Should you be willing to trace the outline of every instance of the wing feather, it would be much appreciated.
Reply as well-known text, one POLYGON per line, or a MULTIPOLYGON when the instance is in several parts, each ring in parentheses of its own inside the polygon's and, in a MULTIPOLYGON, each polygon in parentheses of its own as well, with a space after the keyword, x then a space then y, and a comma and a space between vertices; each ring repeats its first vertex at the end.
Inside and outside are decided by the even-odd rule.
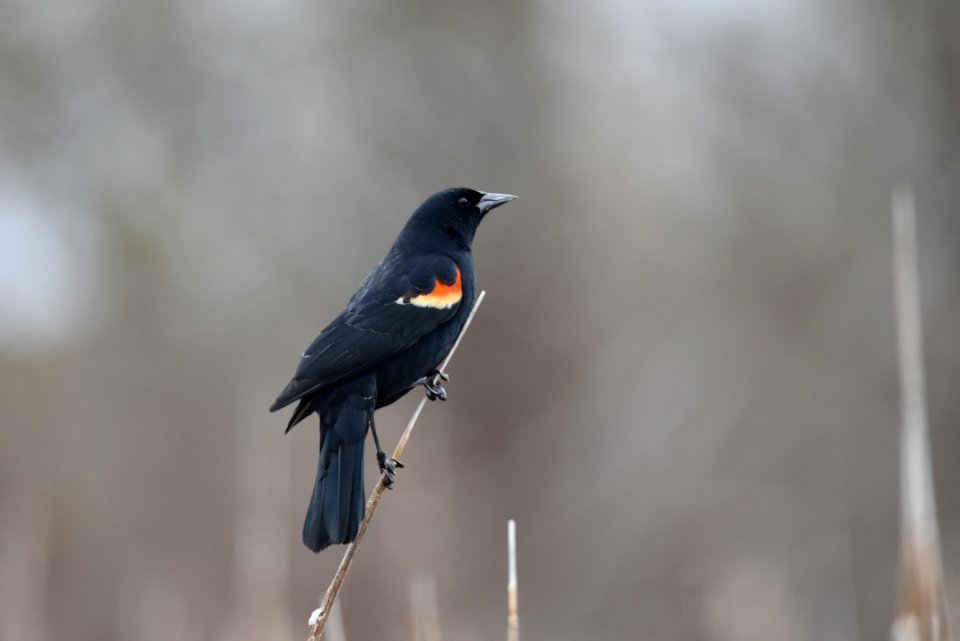
POLYGON ((408 349, 439 326, 453 317, 460 304, 460 270, 449 257, 430 254, 402 267, 397 261, 384 261, 371 272, 345 310, 334 319, 309 346, 300 359, 295 375, 270 408, 274 411, 336 383, 367 373, 408 349))

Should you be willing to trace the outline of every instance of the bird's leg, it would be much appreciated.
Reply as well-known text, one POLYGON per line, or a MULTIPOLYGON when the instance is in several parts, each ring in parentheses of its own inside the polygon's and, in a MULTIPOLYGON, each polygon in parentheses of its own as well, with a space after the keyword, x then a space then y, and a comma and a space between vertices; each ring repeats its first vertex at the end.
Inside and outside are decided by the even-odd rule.
POLYGON ((427 376, 422 377, 416 381, 413 386, 422 385, 425 387, 427 398, 432 401, 436 400, 447 401, 447 393, 441 381, 449 381, 449 375, 437 369, 433 369, 427 376))
POLYGON ((404 468, 404 464, 400 461, 387 456, 386 452, 382 449, 375 426, 373 416, 371 416, 370 422, 370 426, 374 439, 378 464, 380 470, 385 478, 384 482, 387 489, 392 489, 396 478, 396 470, 404 468))

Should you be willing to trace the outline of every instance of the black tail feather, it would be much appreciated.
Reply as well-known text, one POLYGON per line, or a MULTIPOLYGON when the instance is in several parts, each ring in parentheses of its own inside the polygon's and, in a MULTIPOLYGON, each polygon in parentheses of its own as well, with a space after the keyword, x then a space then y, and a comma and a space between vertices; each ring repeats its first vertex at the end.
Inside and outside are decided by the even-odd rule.
POLYGON ((294 415, 295 419, 307 416, 315 410, 320 416, 320 449, 316 480, 303 527, 303 543, 316 553, 332 544, 348 543, 355 540, 364 514, 365 502, 363 480, 363 461, 366 436, 376 403, 376 377, 367 376, 342 385, 333 393, 311 401, 306 406, 302 401, 294 415))
MULTIPOLYGON (((328 431, 324 436, 321 448, 315 485, 306 516, 303 531, 303 543, 316 553, 332 544, 350 543, 355 539, 364 513, 365 503, 363 477, 364 440, 345 443, 336 432, 328 431)), ((366 425, 361 428, 364 434, 366 425)))
POLYGON ((350 543, 355 539, 364 513, 363 460, 364 443, 342 444, 338 450, 320 458, 318 466, 317 478, 305 520, 303 532, 303 543, 316 553, 332 544, 350 543), (327 467, 323 466, 326 458, 327 467))

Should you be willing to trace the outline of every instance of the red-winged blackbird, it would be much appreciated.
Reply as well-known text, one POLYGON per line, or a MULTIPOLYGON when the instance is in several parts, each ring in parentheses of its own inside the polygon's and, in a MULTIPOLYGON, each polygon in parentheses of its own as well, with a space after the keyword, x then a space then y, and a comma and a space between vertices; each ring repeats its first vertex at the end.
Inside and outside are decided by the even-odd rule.
POLYGON ((331 544, 354 541, 364 512, 363 461, 365 439, 368 427, 372 428, 379 465, 391 483, 398 462, 388 458, 380 446, 373 419, 374 410, 394 402, 416 386, 424 384, 431 399, 447 397, 441 385, 434 387, 431 381, 438 367, 453 345, 473 305, 476 293, 476 274, 470 246, 479 223, 489 211, 516 198, 511 195, 479 192, 468 188, 453 188, 433 194, 415 211, 384 258, 373 268, 340 314, 320 334, 303 353, 294 376, 270 408, 272 412, 299 400, 286 431, 316 411, 320 417, 320 450, 317 477, 304 524, 303 542, 316 553, 331 544))

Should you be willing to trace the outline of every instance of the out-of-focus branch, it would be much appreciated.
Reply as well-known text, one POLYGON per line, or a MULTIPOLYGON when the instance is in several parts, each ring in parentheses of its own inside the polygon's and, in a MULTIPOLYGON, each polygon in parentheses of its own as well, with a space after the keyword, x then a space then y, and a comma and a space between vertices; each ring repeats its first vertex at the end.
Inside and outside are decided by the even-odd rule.
POLYGON ((16 639, 26 641, 41 641, 48 638, 48 625, 45 616, 50 548, 51 519, 49 505, 39 497, 6 488, 0 496, 0 639, 16 639))
POLYGON ((898 340, 898 355, 901 401, 900 466, 900 498, 901 506, 898 593, 898 613, 891 632, 892 641, 947 641, 949 637, 948 615, 943 590, 943 573, 934 495, 924 383, 922 326, 917 259, 916 227, 913 194, 909 189, 900 189, 893 194, 894 246, 898 340))
POLYGON ((411 641, 438 641, 442 640, 436 581, 432 575, 423 575, 412 578, 408 583, 408 593, 412 627, 411 641))
MULTIPOLYGON (((382 474, 367 502, 364 517, 360 524, 356 539, 348 545, 338 569, 323 598, 318 609, 313 612, 309 620, 309 641, 318 641, 328 621, 332 607, 347 576, 358 547, 386 489, 386 476, 382 474)), ((445 372, 451 360, 485 296, 485 291, 481 291, 477 298, 455 343, 439 368, 439 372, 445 372)), ((423 397, 414 412, 399 440, 393 454, 393 459, 399 459, 402 455, 414 427, 428 399, 423 397)), ((438 375, 433 381, 434 385, 440 384, 440 380, 438 375)))
POLYGON ((507 641, 518 641, 519 637, 518 592, 518 587, 516 567, 516 522, 511 518, 508 522, 508 612, 507 641))
MULTIPOLYGON (((236 501, 233 550, 234 586, 231 614, 225 621, 224 637, 234 641, 258 641, 271 638, 288 638, 292 635, 287 596, 288 582, 289 532, 282 524, 288 523, 290 487, 289 442, 278 448, 270 443, 271 435, 262 428, 258 395, 250 391, 263 387, 254 381, 238 389, 236 405, 236 452, 235 473, 236 501)), ((149 638, 178 638, 172 634, 155 634, 149 638)), ((155 628, 155 622, 147 623, 155 628)))

